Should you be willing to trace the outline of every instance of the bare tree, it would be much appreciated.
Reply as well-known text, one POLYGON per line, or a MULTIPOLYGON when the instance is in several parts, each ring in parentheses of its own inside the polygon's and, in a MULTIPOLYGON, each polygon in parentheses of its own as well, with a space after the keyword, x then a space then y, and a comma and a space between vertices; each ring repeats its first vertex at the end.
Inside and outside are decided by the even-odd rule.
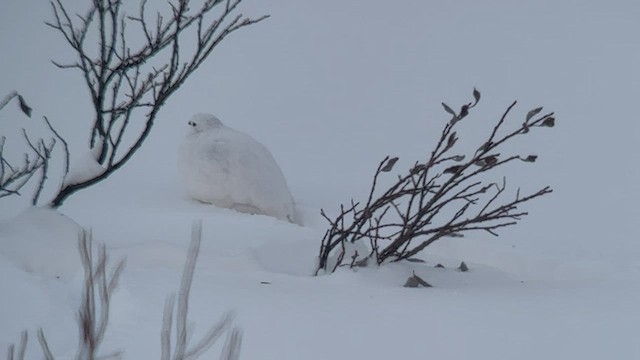
MULTIPOLYGON (((50 0, 54 19, 46 24, 59 32, 75 54, 76 60, 68 63, 53 62, 59 68, 79 71, 89 92, 94 113, 88 146, 97 166, 88 174, 85 168, 80 177, 73 164, 69 170, 68 153, 61 187, 48 205, 58 207, 72 194, 103 180, 127 163, 148 137, 160 110, 166 102, 204 62, 226 37, 237 30, 264 20, 268 15, 253 19, 235 13, 242 0, 205 0, 193 5, 191 0, 171 0, 168 4, 168 15, 147 11, 147 0, 141 0, 138 12, 133 16, 125 13, 122 0, 92 0, 88 11, 83 15, 71 14, 62 0, 50 0), (134 43, 135 34, 143 39, 141 44, 134 43)), ((2 165, 11 169, 1 187, 5 194, 15 194, 17 190, 4 184, 24 185, 39 169, 43 173, 34 204, 45 180, 48 162, 54 142, 47 144, 43 141, 32 142, 24 135, 37 160, 26 159, 24 167, 15 169, 3 160, 2 165)), ((25 102, 16 92, 22 106, 25 102)))
POLYGON ((444 127, 434 149, 425 162, 416 162, 405 175, 398 176, 397 180, 380 194, 377 187, 380 176, 392 171, 398 158, 387 157, 381 161, 375 173, 368 198, 363 204, 352 201, 348 206, 342 205, 338 217, 330 219, 322 209, 321 213, 330 225, 322 241, 316 275, 321 271, 332 272, 340 266, 363 266, 371 262, 378 264, 412 259, 428 246, 438 240, 448 237, 462 237, 467 232, 480 230, 495 236, 499 229, 516 224, 527 212, 520 210, 519 206, 533 199, 553 192, 548 186, 532 193, 521 194, 519 187, 512 198, 505 200, 506 178, 499 182, 487 181, 485 175, 492 174, 506 165, 515 161, 534 163, 537 155, 508 154, 504 144, 529 134, 534 129, 554 126, 555 120, 552 112, 539 117, 542 107, 529 111, 523 123, 512 130, 505 130, 505 120, 517 102, 510 105, 497 122, 488 136, 473 154, 456 153, 459 138, 456 131, 480 100, 480 93, 474 89, 474 102, 463 105, 457 113, 445 104, 441 104, 452 117, 444 127), (350 252, 351 245, 363 241, 370 251, 366 253, 350 252))

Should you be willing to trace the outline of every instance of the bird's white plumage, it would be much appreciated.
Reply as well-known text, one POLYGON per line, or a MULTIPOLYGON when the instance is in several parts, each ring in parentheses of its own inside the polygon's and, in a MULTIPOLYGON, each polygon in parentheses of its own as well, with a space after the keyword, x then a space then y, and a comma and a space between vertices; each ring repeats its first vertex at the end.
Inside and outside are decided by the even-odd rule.
POLYGON ((191 129, 179 148, 178 167, 188 193, 194 199, 221 207, 230 208, 243 212, 262 214, 293 222, 294 218, 294 207, 293 200, 282 172, 268 149, 249 135, 225 126, 216 116, 209 114, 197 114, 188 122, 191 129))

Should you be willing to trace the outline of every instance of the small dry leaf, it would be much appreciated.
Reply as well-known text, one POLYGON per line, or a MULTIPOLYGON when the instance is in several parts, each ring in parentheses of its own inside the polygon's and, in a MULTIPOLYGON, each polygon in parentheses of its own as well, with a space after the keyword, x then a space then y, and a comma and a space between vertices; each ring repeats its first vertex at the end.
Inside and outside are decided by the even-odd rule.
POLYGON ((490 141, 483 144, 483 145, 479 147, 477 151, 485 151, 489 150, 489 148, 494 144, 490 141))
POLYGON ((452 166, 444 170, 444 173, 447 174, 454 174, 460 171, 463 167, 464 166, 458 165, 454 166, 452 166))
POLYGON ((457 132, 453 132, 449 137, 447 143, 446 149, 449 149, 454 146, 456 142, 458 139, 456 133, 457 132))
POLYGON ((436 268, 443 268, 443 269, 446 267, 439 263, 438 264, 433 267, 436 268))
POLYGON ((487 165, 492 165, 498 162, 498 156, 501 154, 494 154, 496 155, 491 155, 484 158, 485 161, 487 165))
POLYGON ((22 112, 30 118, 32 113, 32 108, 29 106, 27 104, 24 99, 21 95, 18 95, 19 105, 22 112))
POLYGON ((521 159, 526 162, 530 162, 532 163, 536 161, 538 156, 536 155, 528 155, 530 156, 525 157, 527 158, 521 159))
POLYGON ((483 159, 479 159, 474 162, 474 165, 481 167, 483 167, 487 165, 486 161, 483 159))
POLYGON ((554 117, 550 117, 546 119, 545 119, 540 126, 545 127, 554 127, 555 125, 555 119, 554 117))
POLYGON ((425 260, 417 258, 408 258, 404 260, 406 260, 406 261, 414 263, 425 263, 425 260))
POLYGON ((475 104, 477 104, 479 102, 481 95, 479 91, 475 88, 474 87, 473 94, 475 100, 475 104))
POLYGON ((458 117, 458 119, 461 119, 467 116, 469 112, 469 106, 470 105, 466 104, 461 107, 460 113, 458 117))
POLYGON ((458 238, 463 238, 464 236, 464 234, 460 233, 450 233, 446 235, 447 237, 458 238))
POLYGON ((454 110, 447 105, 443 102, 442 105, 446 112, 447 112, 452 115, 452 116, 457 117, 457 115, 454 110))
POLYGON ((392 157, 394 158, 390 158, 381 170, 381 172, 389 172, 391 171, 398 160, 398 157, 392 157))
POLYGON ((464 160, 465 158, 465 156, 463 155, 459 155, 451 157, 451 161, 452 160, 456 162, 460 162, 464 160))
POLYGON ((418 164, 413 168, 411 169, 411 173, 414 174, 419 173, 419 172, 424 170, 428 168, 425 164, 418 164))
POLYGON ((526 120, 527 122, 537 114, 541 111, 542 111, 543 107, 538 107, 528 112, 526 116, 526 120))

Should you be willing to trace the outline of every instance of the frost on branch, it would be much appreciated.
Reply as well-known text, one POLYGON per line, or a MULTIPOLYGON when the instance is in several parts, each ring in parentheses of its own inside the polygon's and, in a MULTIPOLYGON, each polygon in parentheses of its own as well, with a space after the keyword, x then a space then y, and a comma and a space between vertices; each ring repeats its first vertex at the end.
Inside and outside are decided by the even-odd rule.
MULTIPOLYGON (((58 141, 61 143, 68 160, 68 151, 66 142, 53 127, 47 118, 43 117, 45 124, 52 133, 53 137, 47 140, 40 138, 36 139, 32 139, 24 128, 22 130, 22 136, 26 145, 27 149, 20 161, 10 161, 5 155, 4 151, 7 138, 3 135, 0 135, 0 198, 12 195, 21 195, 20 191, 34 178, 38 179, 35 191, 31 198, 32 205, 37 205, 40 196, 48 177, 48 172, 54 149, 58 141)), ((0 101, 0 112, 12 99, 17 98, 18 104, 20 109, 27 117, 31 118, 32 112, 32 108, 28 105, 23 96, 15 90, 0 101)), ((65 165, 65 174, 67 170, 65 165)))
POLYGON ((444 126, 435 146, 424 162, 417 162, 386 189, 378 189, 378 182, 381 176, 389 176, 398 158, 387 157, 380 162, 374 175, 368 198, 363 202, 353 202, 341 206, 337 217, 331 219, 322 209, 321 213, 330 224, 321 243, 316 274, 335 271, 339 266, 360 266, 410 260, 435 241, 449 237, 463 237, 467 232, 480 231, 496 236, 501 228, 514 225, 528 213, 519 209, 522 204, 553 191, 548 185, 533 193, 521 194, 519 187, 513 197, 506 197, 507 181, 503 175, 501 182, 487 182, 485 174, 495 174, 508 163, 519 162, 523 164, 534 163, 538 157, 531 154, 514 154, 505 149, 504 145, 529 134, 535 129, 555 126, 555 118, 552 112, 540 116, 542 107, 530 110, 520 125, 509 128, 506 121, 516 102, 512 103, 497 121, 485 140, 478 144, 475 153, 464 153, 458 145, 460 139, 456 130, 465 123, 466 118, 480 101, 480 92, 474 88, 474 101, 461 106, 458 111, 443 103, 443 109, 452 116, 444 126))

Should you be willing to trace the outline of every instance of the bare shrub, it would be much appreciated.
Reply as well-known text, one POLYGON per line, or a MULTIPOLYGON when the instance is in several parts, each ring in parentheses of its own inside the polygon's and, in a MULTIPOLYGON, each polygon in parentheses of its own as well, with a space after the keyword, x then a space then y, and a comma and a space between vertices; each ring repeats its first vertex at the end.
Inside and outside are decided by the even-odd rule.
MULTIPOLYGON (((80 338, 75 360, 119 359, 123 356, 121 350, 99 356, 99 348, 104 339, 108 323, 112 296, 117 287, 119 278, 125 266, 125 259, 120 259, 111 271, 107 271, 108 257, 105 246, 101 245, 98 250, 96 260, 92 246, 92 237, 90 232, 83 231, 79 238, 79 249, 85 276, 80 307, 77 318, 80 338)), ((229 329, 233 321, 232 313, 225 314, 217 323, 212 326, 202 339, 192 346, 189 345, 191 337, 188 331, 187 322, 190 291, 200 246, 202 222, 193 223, 191 241, 177 297, 177 311, 175 317, 175 346, 172 353, 171 338, 173 327, 173 314, 176 296, 169 296, 165 305, 161 335, 161 360, 194 360, 202 355, 226 332, 227 338, 220 356, 221 360, 238 360, 242 339, 242 331, 236 327, 229 329)), ((24 360, 28 341, 28 333, 23 330, 19 345, 11 344, 8 349, 7 360, 24 360)), ((55 360, 43 330, 41 327, 37 334, 44 360, 55 360)))
MULTIPOLYGON (((58 208, 71 194, 102 181, 126 164, 142 145, 150 133, 159 112, 168 100, 205 61, 226 37, 238 30, 266 19, 268 15, 252 19, 236 13, 243 0, 205 0, 194 4, 189 0, 169 0, 164 14, 147 11, 147 0, 141 0, 137 15, 125 14, 123 0, 91 0, 89 8, 83 15, 70 13, 62 0, 50 0, 54 20, 45 24, 61 34, 76 59, 69 63, 52 62, 57 68, 78 71, 90 95, 93 117, 85 120, 92 124, 86 153, 90 153, 92 164, 69 164, 68 150, 60 187, 48 205, 58 208), (134 43, 137 36, 143 39, 141 44, 134 43)), ((55 141, 46 144, 43 140, 31 142, 25 132, 24 136, 35 156, 25 159, 23 167, 12 167, 0 154, 1 164, 11 170, 3 175, 0 194, 13 195, 40 170, 42 176, 33 203, 36 204, 46 178, 47 167, 55 141)), ((20 95, 14 92, 6 98, 7 102, 18 96, 22 110, 30 116, 31 110, 20 95)), ((47 124, 59 140, 64 141, 45 118, 47 124)), ((3 100, 0 109, 7 103, 3 100)))
POLYGON ((60 206, 66 198, 75 192, 103 180, 123 166, 142 145, 149 134, 160 110, 171 95, 175 93, 226 37, 237 30, 263 20, 266 16, 255 19, 246 18, 242 14, 232 15, 242 0, 207 0, 191 10, 192 2, 188 0, 169 1, 169 16, 158 13, 152 16, 146 11, 147 0, 141 0, 138 15, 127 15, 122 10, 123 0, 94 0, 86 13, 75 17, 69 13, 61 0, 52 0, 51 5, 54 15, 54 20, 46 24, 60 32, 77 57, 76 62, 63 64, 54 62, 60 69, 71 69, 79 71, 91 96, 94 114, 89 144, 90 150, 103 170, 87 178, 67 180, 51 202, 54 207, 60 206), (130 124, 142 121, 142 131, 135 135, 133 142, 125 143, 125 132, 131 135, 130 124), (130 28, 136 29, 145 40, 142 45, 132 48, 130 28), (193 35, 196 48, 185 53, 183 46, 189 34, 193 35), (95 53, 89 49, 96 43, 101 45, 95 53))
POLYGON ((436 241, 449 237, 463 237, 465 233, 479 230, 496 236, 499 229, 515 224, 528 213, 519 209, 522 204, 552 192, 551 188, 546 186, 535 192, 522 194, 519 188, 512 197, 505 199, 506 177, 500 182, 487 181, 485 175, 494 174, 512 162, 535 163, 537 155, 521 155, 509 153, 503 146, 540 128, 555 126, 553 113, 541 115, 542 107, 529 111, 522 123, 510 130, 506 129, 506 120, 516 102, 509 106, 473 154, 465 154, 459 150, 457 130, 480 100, 480 92, 474 89, 474 101, 462 106, 458 112, 443 103, 444 110, 452 116, 445 125, 433 150, 424 162, 418 161, 404 174, 398 176, 397 181, 381 192, 378 188, 379 178, 392 171, 398 158, 388 156, 381 161, 374 175, 368 198, 364 203, 351 201, 350 205, 341 205, 339 215, 332 219, 322 210, 322 214, 330 224, 322 241, 316 274, 321 271, 333 272, 340 266, 363 266, 371 263, 380 264, 405 260, 414 260, 414 256, 436 241), (364 242, 371 251, 362 254, 348 249, 358 242, 364 242))

